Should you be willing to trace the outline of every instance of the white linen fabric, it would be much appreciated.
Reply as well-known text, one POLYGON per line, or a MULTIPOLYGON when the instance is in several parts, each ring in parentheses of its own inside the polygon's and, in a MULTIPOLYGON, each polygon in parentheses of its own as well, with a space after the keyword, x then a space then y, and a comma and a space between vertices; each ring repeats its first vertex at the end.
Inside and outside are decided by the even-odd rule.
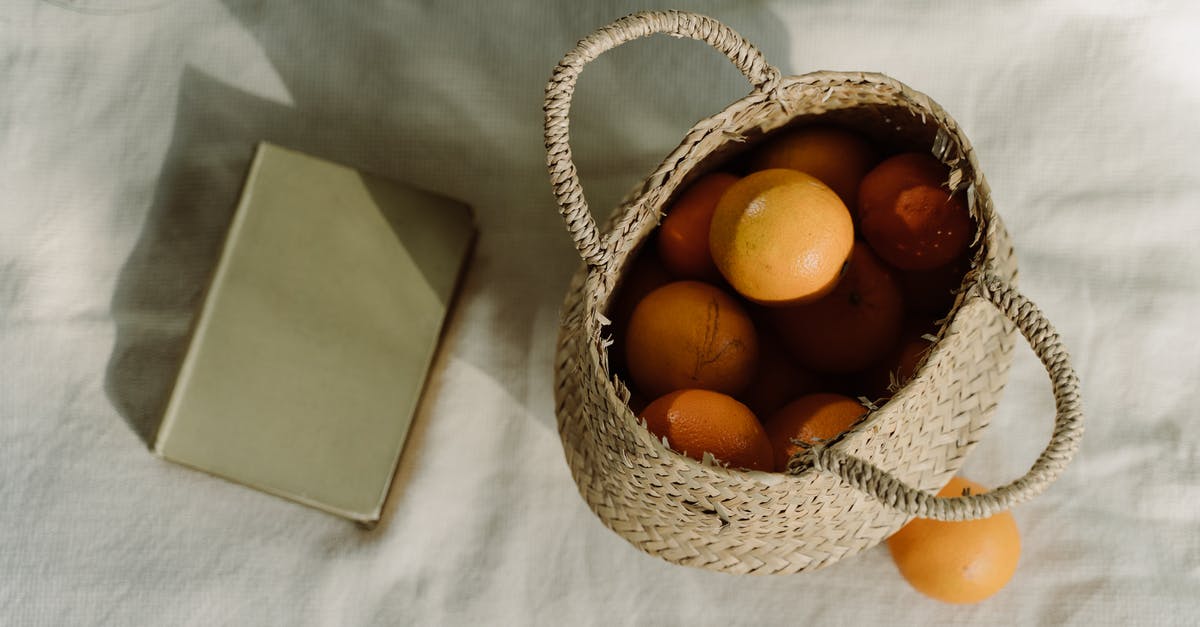
MULTIPOLYGON (((165 0, 9 0, 0 7, 0 623, 16 625, 769 624, 1196 624, 1200 618, 1200 336, 1200 185, 1200 19, 1194 2, 681 2, 476 2, 165 0), (929 94, 955 116, 972 139, 1016 245, 1023 291, 1043 308, 1072 350, 1083 385, 1088 432, 1074 464, 1045 495, 1015 510, 1024 550, 1012 584, 987 602, 962 608, 927 600, 905 584, 882 546, 812 574, 742 578, 676 566, 642 554, 602 526, 576 494, 555 429, 552 374, 559 306, 578 259, 555 211, 544 165, 540 110, 545 82, 562 53, 597 26, 644 7, 692 9, 722 19, 758 45, 786 73, 831 69, 883 71, 929 94), (459 198, 475 206, 482 233, 397 475, 383 523, 370 532, 328 515, 158 460, 147 450, 253 151, 264 139, 459 198)), ((748 85, 720 55, 695 42, 656 37, 616 49, 585 69, 573 107, 573 144, 588 198, 602 215, 701 119, 746 93, 748 85)), ((1048 382, 1030 350, 1021 349, 997 417, 963 473, 993 486, 1024 473, 1049 435, 1053 411, 1048 382)))

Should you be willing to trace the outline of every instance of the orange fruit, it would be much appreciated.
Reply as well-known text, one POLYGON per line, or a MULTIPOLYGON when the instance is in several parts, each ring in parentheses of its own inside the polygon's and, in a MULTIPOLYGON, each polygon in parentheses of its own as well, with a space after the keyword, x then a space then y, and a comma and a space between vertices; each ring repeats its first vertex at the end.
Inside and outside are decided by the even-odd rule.
POLYGON ((776 471, 785 472, 789 459, 801 450, 801 446, 790 441, 796 439, 810 445, 831 440, 845 432, 867 413, 867 409, 856 400, 838 394, 818 393, 800 397, 775 412, 765 423, 766 432, 774 451, 776 471))
POLYGON ((844 204, 830 188, 810 175, 788 169, 770 169, 751 174, 735 183, 723 194, 716 207, 710 228, 710 250, 717 268, 734 289, 749 300, 766 305, 776 305, 812 301, 831 291, 837 282, 854 242, 852 220, 844 204))
POLYGON ((898 268, 909 270, 931 269, 948 264, 966 250, 974 234, 973 223, 962 194, 951 194, 945 186, 948 176, 948 168, 929 155, 920 153, 906 153, 886 159, 865 176, 860 187, 858 213, 863 236, 881 258, 898 268))
POLYGON ((863 369, 886 356, 895 346, 901 331, 904 311, 902 296, 890 271, 862 243, 855 245, 846 274, 833 292, 816 302, 778 309, 772 312, 774 327, 785 344, 802 366, 822 372, 835 373, 852 373, 863 369))
POLYGON ((896 367, 894 371, 896 383, 902 385, 912 378, 932 347, 932 343, 925 337, 919 335, 910 338, 906 341, 901 343, 896 362, 896 367))
POLYGON ((803 395, 821 390, 825 385, 820 376, 797 365, 782 347, 777 338, 769 331, 769 327, 759 326, 760 357, 755 376, 748 387, 739 397, 757 416, 767 416, 789 402, 803 395))
MULTIPOLYGON (((887 540, 892 557, 904 578, 917 590, 935 599, 950 603, 975 603, 990 597, 1006 585, 1016 571, 1020 554, 1020 537, 1015 521, 1010 513, 1002 512, 985 519, 954 522, 914 519, 887 540)), ((986 488, 968 480, 955 477, 938 493, 938 497, 957 497, 968 489, 972 495, 986 493, 986 488)))
POLYGON ((659 260, 653 246, 648 246, 638 252, 627 268, 612 300, 607 315, 612 323, 610 332, 615 341, 609 348, 610 365, 617 370, 623 369, 625 364, 624 343, 620 339, 625 337, 629 321, 637 304, 649 293, 672 281, 659 260))
POLYGON ((751 410, 730 396, 709 390, 685 389, 670 393, 655 400, 642 411, 641 417, 645 419, 649 430, 658 437, 665 437, 670 447, 683 454, 702 461, 704 452, 711 453, 717 460, 730 466, 770 472, 773 465, 772 449, 762 426, 751 410))
POLYGON ((637 253, 622 276, 621 282, 612 301, 608 316, 615 327, 624 327, 632 316, 633 311, 645 296, 656 289, 672 281, 653 247, 647 247, 637 253))
POLYGON ((816 177, 832 189, 852 211, 856 206, 860 182, 878 160, 877 151, 864 139, 851 131, 829 126, 811 126, 787 132, 767 142, 752 161, 752 168, 756 170, 783 168, 801 171, 816 177))
POLYGON ((706 175, 695 182, 673 203, 657 230, 657 240, 660 255, 664 265, 674 277, 684 279, 719 280, 720 275, 713 262, 709 248, 709 235, 712 218, 718 201, 723 193, 739 179, 735 175, 719 172, 706 175))
POLYGON ((939 317, 945 316, 953 304, 957 290, 961 288, 963 280, 970 265, 969 255, 963 254, 946 265, 927 270, 909 270, 897 272, 897 277, 907 306, 910 310, 939 317))
POLYGON ((745 390, 754 374, 759 352, 756 330, 746 311, 736 299, 720 289, 699 281, 681 281, 668 284, 653 291, 637 305, 630 320, 625 340, 627 366, 633 381, 642 393, 653 398, 678 389, 700 388, 735 394, 745 390))
POLYGON ((891 396, 913 376, 932 346, 931 342, 922 336, 927 332, 924 328, 906 332, 897 347, 889 357, 867 370, 863 376, 863 384, 865 395, 871 398, 882 398, 891 396))

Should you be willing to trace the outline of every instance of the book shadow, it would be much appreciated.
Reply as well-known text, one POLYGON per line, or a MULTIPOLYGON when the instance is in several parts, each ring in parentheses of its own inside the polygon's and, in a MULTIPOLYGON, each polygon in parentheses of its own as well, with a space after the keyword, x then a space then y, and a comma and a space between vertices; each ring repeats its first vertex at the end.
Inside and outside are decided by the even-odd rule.
MULTIPOLYGON (((643 7, 627 0, 548 11, 534 19, 503 4, 440 6, 398 3, 353 7, 310 0, 283 4, 226 2, 227 9, 257 42, 288 93, 287 104, 248 93, 194 67, 184 68, 179 85, 172 137, 139 237, 121 270, 110 306, 117 332, 103 382, 110 401, 137 436, 152 447, 187 347, 190 331, 221 251, 256 144, 262 140, 459 199, 475 208, 479 235, 444 333, 456 336, 438 351, 429 389, 438 390, 438 373, 451 352, 495 381, 536 429, 555 430, 552 373, 559 306, 578 259, 555 208, 546 171, 541 109, 546 81, 562 54, 599 26, 643 7)), ((712 115, 749 91, 744 78, 718 53, 697 42, 682 42, 661 35, 613 51, 584 72, 572 110, 572 146, 590 200, 601 223, 633 183, 652 170, 698 119, 712 115), (662 84, 689 85, 688 97, 662 84)), ((692 8, 713 13, 751 37, 771 62, 787 63, 790 45, 779 17, 752 4, 742 8, 712 0, 692 8)), ((427 411, 417 412, 391 493, 399 492, 419 458, 427 411)))

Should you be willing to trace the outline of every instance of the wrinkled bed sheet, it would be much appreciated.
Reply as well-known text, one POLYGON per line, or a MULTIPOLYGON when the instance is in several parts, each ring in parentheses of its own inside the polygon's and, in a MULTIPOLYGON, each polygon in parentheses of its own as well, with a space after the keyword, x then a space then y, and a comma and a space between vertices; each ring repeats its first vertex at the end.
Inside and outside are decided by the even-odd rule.
MULTIPOLYGON (((622 0, 586 3, 367 2, 198 0, 12 0, 0 6, 0 622, 7 624, 383 625, 400 624, 1195 624, 1200 621, 1200 356, 1200 185, 1200 20, 1191 2, 834 3, 678 2, 724 20, 754 42, 787 74, 820 69, 881 70, 933 96, 971 136, 1016 246, 1023 289, 1056 324, 1075 357, 1087 409, 1087 434, 1075 463, 1046 494, 1014 510, 1024 539, 1020 568, 1009 587, 981 605, 955 608, 924 599, 904 584, 883 547, 798 577, 736 577, 675 566, 640 553, 601 525, 575 492, 556 433, 551 377, 559 306, 578 259, 556 213, 544 167, 540 108, 545 81, 561 54, 595 27, 645 6, 622 0), (482 234, 396 479, 383 524, 369 532, 333 517, 158 460, 147 451, 255 143, 262 138, 460 198, 475 206, 482 234)), ((613 51, 584 71, 573 110, 572 140, 588 197, 606 212, 671 149, 691 124, 746 93, 748 86, 720 55, 695 42, 659 37, 613 51)), ((999 411, 964 473, 993 486, 1021 475, 1046 442, 1053 414, 1048 381, 1030 350, 1020 349, 999 411)))

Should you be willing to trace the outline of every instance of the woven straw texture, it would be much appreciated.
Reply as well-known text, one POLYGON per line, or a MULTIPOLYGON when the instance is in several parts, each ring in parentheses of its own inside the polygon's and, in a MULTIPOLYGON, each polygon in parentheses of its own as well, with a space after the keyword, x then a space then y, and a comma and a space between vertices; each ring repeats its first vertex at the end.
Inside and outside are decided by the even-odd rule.
POLYGON ((879 543, 915 515, 952 520, 986 516, 1039 494, 1074 455, 1082 430, 1075 376, 1056 334, 1037 309, 1011 288, 1017 270, 1008 237, 994 212, 987 184, 967 139, 950 116, 926 96, 886 76, 872 73, 819 72, 784 78, 747 41, 711 18, 674 11, 633 14, 597 31, 565 56, 547 87, 546 120, 548 163, 560 209, 584 262, 572 281, 565 301, 556 364, 557 418, 566 458, 581 495, 603 523, 643 551, 675 563, 734 573, 776 574, 814 570, 879 543), (653 230, 676 191, 775 130, 817 119, 855 128, 886 147, 929 152, 950 167, 949 187, 966 190, 978 229, 973 265, 924 365, 896 395, 837 440, 793 457, 787 474, 748 472, 702 463, 672 452, 642 426, 626 404, 630 393, 609 367, 606 309, 633 254, 653 230), (718 114, 698 122, 660 166, 612 214, 601 232, 583 197, 568 145, 568 110, 576 78, 585 63, 614 46, 658 32, 701 39, 721 51, 749 78, 754 91, 718 114), (994 412, 1006 379, 1017 330, 1026 336, 1052 377, 1059 410, 1051 443, 1027 475, 988 494, 949 499, 931 497, 959 468, 994 412))

